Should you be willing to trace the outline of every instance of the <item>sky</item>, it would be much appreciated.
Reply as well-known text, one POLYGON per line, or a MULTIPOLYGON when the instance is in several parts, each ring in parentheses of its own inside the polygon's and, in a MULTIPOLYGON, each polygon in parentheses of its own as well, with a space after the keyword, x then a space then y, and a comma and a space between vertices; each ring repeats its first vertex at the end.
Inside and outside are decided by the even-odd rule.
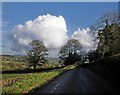
POLYGON ((83 47, 88 49, 92 49, 94 44, 92 35, 88 32, 92 30, 88 28, 97 21, 104 13, 109 11, 118 10, 118 3, 116 2, 88 2, 76 2, 72 3, 68 2, 64 3, 56 2, 57 3, 49 2, 44 2, 46 3, 38 2, 34 3, 26 2, 12 3, 14 2, 3 2, 2 5, 2 44, 3 54, 25 54, 25 48, 27 51, 28 43, 32 40, 37 39, 43 42, 45 45, 49 50, 51 56, 56 56, 57 51, 66 43, 69 38, 75 38, 79 40, 83 47))

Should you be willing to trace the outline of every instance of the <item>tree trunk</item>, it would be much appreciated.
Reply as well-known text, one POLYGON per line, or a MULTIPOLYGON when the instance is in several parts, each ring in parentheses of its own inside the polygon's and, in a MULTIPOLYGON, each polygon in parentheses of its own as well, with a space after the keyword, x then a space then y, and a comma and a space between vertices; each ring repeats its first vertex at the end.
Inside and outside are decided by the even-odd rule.
POLYGON ((84 64, 84 60, 83 59, 82 64, 84 64))
POLYGON ((103 52, 102 56, 102 60, 104 58, 105 52, 103 52))
POLYGON ((36 70, 36 63, 34 63, 34 70, 36 70))
POLYGON ((84 64, 84 55, 82 59, 82 64, 84 64))

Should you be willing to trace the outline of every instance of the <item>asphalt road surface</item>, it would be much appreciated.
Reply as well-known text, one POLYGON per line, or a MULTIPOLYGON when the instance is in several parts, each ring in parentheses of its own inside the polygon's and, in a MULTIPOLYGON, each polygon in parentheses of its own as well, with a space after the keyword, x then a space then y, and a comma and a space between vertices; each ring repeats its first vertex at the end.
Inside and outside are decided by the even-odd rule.
POLYGON ((73 70, 71 70, 66 72, 60 76, 56 78, 52 81, 41 88, 35 91, 34 94, 43 93, 84 93, 82 94, 91 93, 120 93, 120 91, 117 86, 101 77, 97 75, 93 72, 86 68, 77 68, 73 70))

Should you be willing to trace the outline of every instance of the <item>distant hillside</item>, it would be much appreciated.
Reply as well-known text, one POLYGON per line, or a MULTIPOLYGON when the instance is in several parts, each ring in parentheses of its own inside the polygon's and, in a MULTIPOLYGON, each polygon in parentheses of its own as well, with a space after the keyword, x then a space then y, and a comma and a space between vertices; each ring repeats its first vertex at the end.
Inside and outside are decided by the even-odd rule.
MULTIPOLYGON (((25 60, 26 59, 26 55, 1 55, 0 56, 2 56, 2 60, 16 60, 21 59, 25 60)), ((48 60, 56 62, 58 62, 59 59, 58 58, 48 57, 48 60)))
POLYGON ((2 56, 2 60, 7 61, 15 60, 18 61, 23 61, 27 58, 26 57, 25 55, 1 55, 0 56, 2 56))

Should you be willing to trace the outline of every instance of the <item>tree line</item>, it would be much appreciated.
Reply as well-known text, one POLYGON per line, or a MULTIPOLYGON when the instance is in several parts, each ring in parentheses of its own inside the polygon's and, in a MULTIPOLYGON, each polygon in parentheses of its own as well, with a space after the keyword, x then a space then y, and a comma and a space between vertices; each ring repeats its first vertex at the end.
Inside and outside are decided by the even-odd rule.
MULTIPOLYGON (((88 52, 86 57, 85 58, 89 59, 90 63, 91 62, 99 58, 104 58, 112 55, 119 54, 120 54, 120 15, 116 12, 111 12, 104 14, 96 24, 91 27, 93 33, 94 35, 96 30, 97 32, 97 37, 93 40, 98 40, 98 45, 95 51, 92 50, 88 52)), ((76 39, 69 39, 65 45, 59 50, 59 57, 60 61, 58 62, 62 62, 65 65, 71 65, 78 61, 84 60, 82 58, 82 56, 81 51, 82 47, 78 40, 76 39)), ((37 40, 35 40, 30 43, 29 42, 29 47, 30 45, 31 49, 27 54, 27 59, 30 64, 30 66, 33 66, 35 70, 36 68, 36 66, 41 66, 41 64, 44 64, 47 60, 48 51, 46 47, 45 47, 43 43, 37 40)))
POLYGON ((92 51, 91 50, 88 54, 88 58, 90 59, 90 62, 97 59, 102 58, 108 57, 113 55, 120 54, 120 16, 117 12, 113 11, 115 12, 109 12, 104 14, 96 24, 96 25, 93 26, 95 31, 96 29, 98 33, 98 34, 96 38, 97 39, 99 40, 98 45, 96 50, 92 51))

